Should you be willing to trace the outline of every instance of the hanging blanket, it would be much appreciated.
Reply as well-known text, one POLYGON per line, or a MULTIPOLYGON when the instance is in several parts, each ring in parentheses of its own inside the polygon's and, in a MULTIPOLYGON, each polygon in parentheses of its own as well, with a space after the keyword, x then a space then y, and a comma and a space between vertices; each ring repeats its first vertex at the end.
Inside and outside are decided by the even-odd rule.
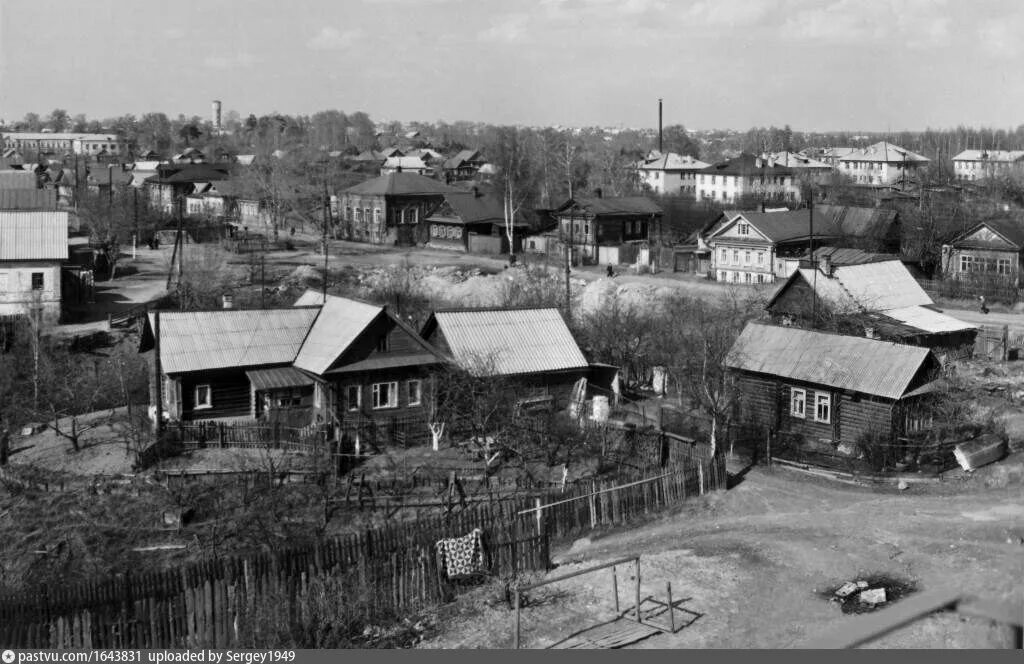
POLYGON ((465 536, 439 540, 436 544, 438 554, 441 559, 442 567, 449 578, 460 578, 484 572, 484 553, 481 528, 477 528, 465 536))

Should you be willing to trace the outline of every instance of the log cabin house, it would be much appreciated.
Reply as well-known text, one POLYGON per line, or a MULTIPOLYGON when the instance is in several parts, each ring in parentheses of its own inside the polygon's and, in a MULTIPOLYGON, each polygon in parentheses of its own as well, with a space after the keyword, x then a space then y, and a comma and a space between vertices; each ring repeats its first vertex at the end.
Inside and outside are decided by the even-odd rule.
POLYGON ((819 255, 816 267, 805 266, 797 269, 782 285, 768 301, 766 308, 774 322, 803 327, 824 327, 845 333, 930 348, 938 353, 960 352, 973 346, 978 327, 941 312, 899 259, 837 265, 832 263, 832 253, 815 253, 819 255))
MULTIPOLYGON (((613 197, 604 197, 598 188, 593 197, 575 196, 553 211, 552 215, 558 222, 558 233, 554 251, 561 256, 570 251, 573 265, 580 264, 620 265, 637 262, 647 264, 651 263, 649 253, 645 258, 644 253, 648 251, 652 232, 656 234, 663 216, 663 209, 645 196, 613 197)), ((549 243, 548 251, 553 251, 549 243)))
POLYGON ((162 399, 169 420, 227 419, 245 422, 261 420, 284 422, 293 427, 316 423, 334 425, 336 435, 357 437, 369 431, 391 430, 400 422, 405 430, 412 423, 421 423, 423 436, 427 434, 426 419, 430 396, 428 382, 431 371, 446 360, 412 329, 384 307, 353 300, 308 291, 291 308, 149 313, 143 332, 140 353, 159 348, 162 399))
POLYGON ((726 365, 735 377, 737 421, 784 436, 807 450, 835 454, 842 444, 846 450, 854 449, 861 437, 872 435, 892 440, 927 428, 929 399, 933 396, 941 369, 939 361, 929 349, 858 337, 750 322, 737 339, 726 360, 726 365))
POLYGON ((534 407, 560 410, 568 406, 574 385, 582 378, 588 378, 590 367, 559 311, 554 308, 486 309, 435 311, 422 328, 421 335, 430 345, 451 359, 458 366, 477 375, 488 375, 507 379, 517 386, 518 406, 525 409, 534 407))

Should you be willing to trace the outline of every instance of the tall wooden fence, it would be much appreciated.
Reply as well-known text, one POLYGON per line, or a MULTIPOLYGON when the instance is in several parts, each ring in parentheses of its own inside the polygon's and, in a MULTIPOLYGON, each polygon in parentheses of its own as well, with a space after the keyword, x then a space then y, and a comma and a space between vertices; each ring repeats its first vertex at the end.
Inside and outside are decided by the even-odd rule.
POLYGON ((725 463, 720 457, 706 463, 680 463, 652 477, 618 486, 597 483, 565 493, 552 493, 536 502, 527 498, 477 506, 450 516, 396 524, 285 551, 202 561, 177 569, 55 587, 42 587, 0 598, 0 646, 14 648, 133 648, 264 647, 276 645, 282 633, 308 633, 309 624, 324 613, 324 603, 335 603, 331 620, 369 621, 449 600, 459 586, 446 577, 436 553, 436 542, 481 528, 487 552, 486 575, 508 579, 524 572, 550 568, 550 539, 617 524, 676 505, 683 500, 725 486, 725 463))

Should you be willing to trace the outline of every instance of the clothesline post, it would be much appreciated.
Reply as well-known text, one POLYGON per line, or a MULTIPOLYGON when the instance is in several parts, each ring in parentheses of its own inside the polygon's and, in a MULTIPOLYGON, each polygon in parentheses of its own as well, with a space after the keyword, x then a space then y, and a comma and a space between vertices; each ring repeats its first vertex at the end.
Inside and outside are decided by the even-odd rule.
POLYGON ((614 599, 615 614, 617 618, 619 617, 620 609, 618 592, 617 585, 617 578, 616 569, 614 566, 611 568, 612 572, 612 582, 613 587, 614 599))
POLYGON ((636 604, 636 622, 641 623, 640 600, 641 591, 640 586, 641 582, 640 571, 640 559, 638 555, 636 562, 636 584, 635 588, 636 604))

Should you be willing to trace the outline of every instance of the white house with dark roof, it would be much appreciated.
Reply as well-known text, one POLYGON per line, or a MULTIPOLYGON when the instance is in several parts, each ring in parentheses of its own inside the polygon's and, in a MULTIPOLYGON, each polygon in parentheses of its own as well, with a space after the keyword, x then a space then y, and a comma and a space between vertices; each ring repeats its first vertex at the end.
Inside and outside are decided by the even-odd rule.
POLYGON ((683 195, 694 196, 696 189, 696 173, 711 165, 688 155, 680 155, 672 152, 664 154, 658 154, 637 163, 636 168, 641 186, 654 193, 672 195, 683 195))
POLYGON ((40 306, 43 317, 55 323, 61 314, 61 264, 68 259, 68 211, 0 211, 0 316, 29 315, 33 306, 40 306))

